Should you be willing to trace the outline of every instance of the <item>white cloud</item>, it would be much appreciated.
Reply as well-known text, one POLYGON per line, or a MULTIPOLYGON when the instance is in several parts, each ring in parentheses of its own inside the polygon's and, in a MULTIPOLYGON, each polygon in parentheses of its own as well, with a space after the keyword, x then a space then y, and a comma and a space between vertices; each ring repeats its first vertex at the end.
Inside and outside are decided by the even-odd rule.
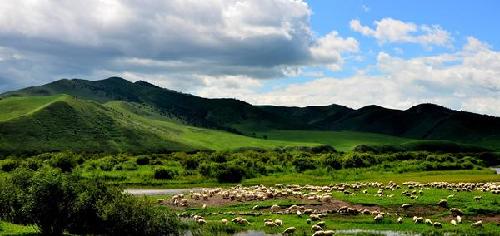
POLYGON ((417 43, 426 46, 430 46, 434 45, 441 46, 450 46, 451 41, 452 39, 450 33, 444 30, 439 25, 416 25, 415 23, 405 22, 391 18, 384 18, 379 21, 374 21, 375 27, 374 29, 367 26, 363 26, 359 20, 351 20, 350 25, 351 29, 364 35, 373 37, 377 39, 379 43, 417 43))
POLYGON ((3 57, 0 66, 0 81, 7 83, 0 91, 31 85, 36 81, 40 84, 63 77, 73 77, 77 75, 87 78, 105 71, 122 73, 129 72, 144 75, 144 79, 160 75, 169 80, 185 80, 189 76, 203 75, 219 79, 225 76, 248 77, 259 79, 277 78, 287 76, 287 72, 299 70, 302 66, 325 66, 336 70, 342 67, 342 54, 357 50, 357 41, 352 38, 342 38, 335 32, 316 39, 310 27, 311 10, 305 1, 299 0, 218 0, 208 1, 186 0, 155 1, 123 0, 92 0, 76 2, 44 0, 3 1, 0 8, 0 47, 30 55, 23 63, 8 61, 3 57), (17 73, 6 73, 7 69, 14 69, 17 73), (31 71, 30 66, 39 68, 31 71))
POLYGON ((347 78, 322 78, 299 84, 294 84, 268 92, 239 97, 257 104, 294 105, 327 105, 332 103, 350 106, 356 108, 374 104, 397 109, 406 109, 414 105, 428 102, 446 106, 454 109, 471 111, 480 113, 500 116, 500 52, 488 49, 485 44, 474 38, 469 38, 463 49, 455 53, 443 54, 435 56, 406 59, 393 56, 383 52, 378 54, 376 67, 377 75, 368 75, 364 73, 359 73, 347 78))
POLYGON ((351 37, 347 38, 343 38, 339 37, 337 32, 333 31, 323 37, 319 38, 311 48, 310 48, 313 60, 312 59, 312 63, 315 64, 326 65, 329 69, 334 71, 339 70, 343 62, 342 58, 341 53, 348 52, 357 52, 359 49, 359 45, 357 40, 351 37))

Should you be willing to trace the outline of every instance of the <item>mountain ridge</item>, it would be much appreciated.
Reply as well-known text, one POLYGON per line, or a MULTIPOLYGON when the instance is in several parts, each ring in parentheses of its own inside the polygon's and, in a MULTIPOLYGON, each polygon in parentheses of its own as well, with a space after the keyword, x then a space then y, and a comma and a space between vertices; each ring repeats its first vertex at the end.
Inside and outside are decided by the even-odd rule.
POLYGON ((374 105, 367 106, 357 109, 335 104, 324 106, 308 106, 304 107, 288 106, 256 106, 240 100, 229 98, 205 98, 197 96, 163 88, 144 81, 131 82, 120 77, 111 77, 107 79, 96 81, 90 81, 79 79, 65 79, 56 81, 40 86, 34 86, 19 90, 3 93, 0 97, 17 96, 43 96, 61 94, 65 94, 102 103, 117 100, 149 105, 155 107, 163 114, 178 118, 190 125, 212 129, 218 129, 240 134, 252 135, 256 132, 268 130, 321 130, 369 132, 418 139, 438 139, 460 141, 479 141, 492 138, 500 140, 500 117, 477 114, 465 111, 457 111, 435 104, 425 103, 413 106, 405 110, 390 109, 374 105))

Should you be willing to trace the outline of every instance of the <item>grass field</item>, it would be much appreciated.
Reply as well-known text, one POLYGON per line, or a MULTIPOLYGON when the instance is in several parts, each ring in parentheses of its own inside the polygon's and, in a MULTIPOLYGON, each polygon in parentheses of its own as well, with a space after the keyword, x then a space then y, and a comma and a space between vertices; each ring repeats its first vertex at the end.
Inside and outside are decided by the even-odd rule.
POLYGON ((24 97, 11 97, 0 99, 0 116, 0 122, 15 118, 21 116, 30 114, 52 103, 57 101, 61 101, 66 99, 70 96, 64 95, 58 95, 54 96, 46 96, 24 97))
POLYGON ((257 134, 260 136, 267 135, 270 140, 283 140, 299 142, 308 142, 332 145, 338 150, 344 151, 351 150, 356 146, 361 144, 370 145, 393 144, 400 144, 413 140, 411 139, 403 138, 392 136, 379 134, 348 131, 320 131, 298 130, 276 130, 257 134))
POLYGON ((181 124, 177 121, 168 119, 153 112, 149 111, 143 109, 139 115, 137 109, 128 103, 120 102, 111 102, 104 104, 108 107, 111 107, 128 117, 138 129, 149 130, 163 139, 172 140, 198 149, 229 150, 244 147, 272 148, 282 146, 309 146, 318 145, 318 143, 303 141, 273 140, 267 140, 238 135, 224 131, 213 130, 195 127, 181 124))

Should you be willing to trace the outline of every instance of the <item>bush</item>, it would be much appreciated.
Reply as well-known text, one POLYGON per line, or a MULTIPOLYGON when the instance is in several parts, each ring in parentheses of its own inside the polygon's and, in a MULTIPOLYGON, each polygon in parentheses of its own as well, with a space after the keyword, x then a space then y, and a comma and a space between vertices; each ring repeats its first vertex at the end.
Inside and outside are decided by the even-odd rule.
POLYGON ((57 153, 50 161, 50 165, 56 168, 60 169, 64 172, 71 172, 78 164, 78 157, 76 157, 70 154, 64 153, 57 153))
POLYGON ((138 156, 136 161, 137 165, 149 165, 150 161, 150 158, 147 156, 138 156))
POLYGON ((14 160, 4 160, 0 162, 0 169, 5 172, 9 172, 14 170, 15 169, 19 166, 19 162, 14 160))
POLYGON ((215 175, 216 178, 219 183, 240 183, 245 175, 245 170, 238 166, 232 165, 226 165, 222 164, 221 166, 220 164, 215 175))
POLYGON ((20 168, 8 177, 0 180, 0 218, 13 223, 22 224, 35 224, 44 235, 60 235, 65 231, 72 234, 135 235, 178 235, 179 222, 176 216, 144 199, 140 200, 130 195, 122 194, 120 189, 114 188, 95 180, 85 180, 78 176, 64 173, 59 170, 45 167, 35 172, 20 168))
POLYGON ((300 157, 296 159, 291 163, 295 166, 295 168, 298 172, 302 172, 306 170, 313 170, 317 168, 317 163, 309 157, 305 158, 306 157, 300 157))
POLYGON ((178 175, 178 171, 173 169, 159 168, 154 170, 154 178, 157 179, 172 179, 178 175))

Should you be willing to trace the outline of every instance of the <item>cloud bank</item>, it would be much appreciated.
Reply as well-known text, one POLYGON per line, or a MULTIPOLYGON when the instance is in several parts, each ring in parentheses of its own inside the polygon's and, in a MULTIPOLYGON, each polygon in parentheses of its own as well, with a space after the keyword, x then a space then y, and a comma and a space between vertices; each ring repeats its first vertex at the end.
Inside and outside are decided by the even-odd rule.
POLYGON ((334 103, 357 108, 372 104, 401 109, 425 102, 433 102, 453 108, 500 116, 500 53, 476 38, 469 37, 464 45, 455 50, 454 39, 450 33, 438 25, 419 24, 386 17, 374 22, 372 26, 362 24, 359 19, 346 22, 359 38, 347 37, 334 29, 323 35, 317 35, 311 27, 312 10, 303 0, 216 0, 208 1, 186 0, 155 1, 151 0, 89 0, 85 1, 17 0, 0 3, 0 92, 45 83, 62 78, 101 79, 116 75, 132 80, 145 80, 164 87, 208 97, 233 97, 256 104, 293 105, 326 105, 334 103), (376 55, 373 61, 353 75, 331 76, 329 72, 343 71, 349 63, 356 63, 356 59, 372 55, 362 51, 361 39, 378 41, 378 48, 368 48, 376 55), (402 44, 422 45, 428 51, 433 47, 443 47, 448 53, 410 58, 404 56, 402 44), (285 82, 289 77, 309 77, 308 82, 287 82, 279 86, 270 87, 268 81, 280 79, 285 82), (401 53, 397 56, 389 54, 384 46, 395 44, 401 53))
POLYGON ((185 0, 158 1, 116 0, 103 1, 91 0, 78 2, 21 0, 3 2, 0 11, 0 43, 2 60, 0 66, 0 80, 3 85, 0 90, 14 88, 34 83, 38 84, 63 77, 81 76, 98 78, 109 73, 160 76, 174 80, 189 80, 175 83, 188 86, 175 89, 190 89, 190 83, 200 83, 199 77, 214 77, 234 76, 264 79, 284 77, 286 72, 301 66, 324 66, 337 70, 342 67, 342 54, 357 51, 357 41, 352 38, 344 38, 334 31, 324 37, 315 38, 310 27, 311 10, 305 2, 292 0, 254 0, 250 1, 222 0, 207 1, 185 0), (19 55, 16 59, 8 55, 19 55))

